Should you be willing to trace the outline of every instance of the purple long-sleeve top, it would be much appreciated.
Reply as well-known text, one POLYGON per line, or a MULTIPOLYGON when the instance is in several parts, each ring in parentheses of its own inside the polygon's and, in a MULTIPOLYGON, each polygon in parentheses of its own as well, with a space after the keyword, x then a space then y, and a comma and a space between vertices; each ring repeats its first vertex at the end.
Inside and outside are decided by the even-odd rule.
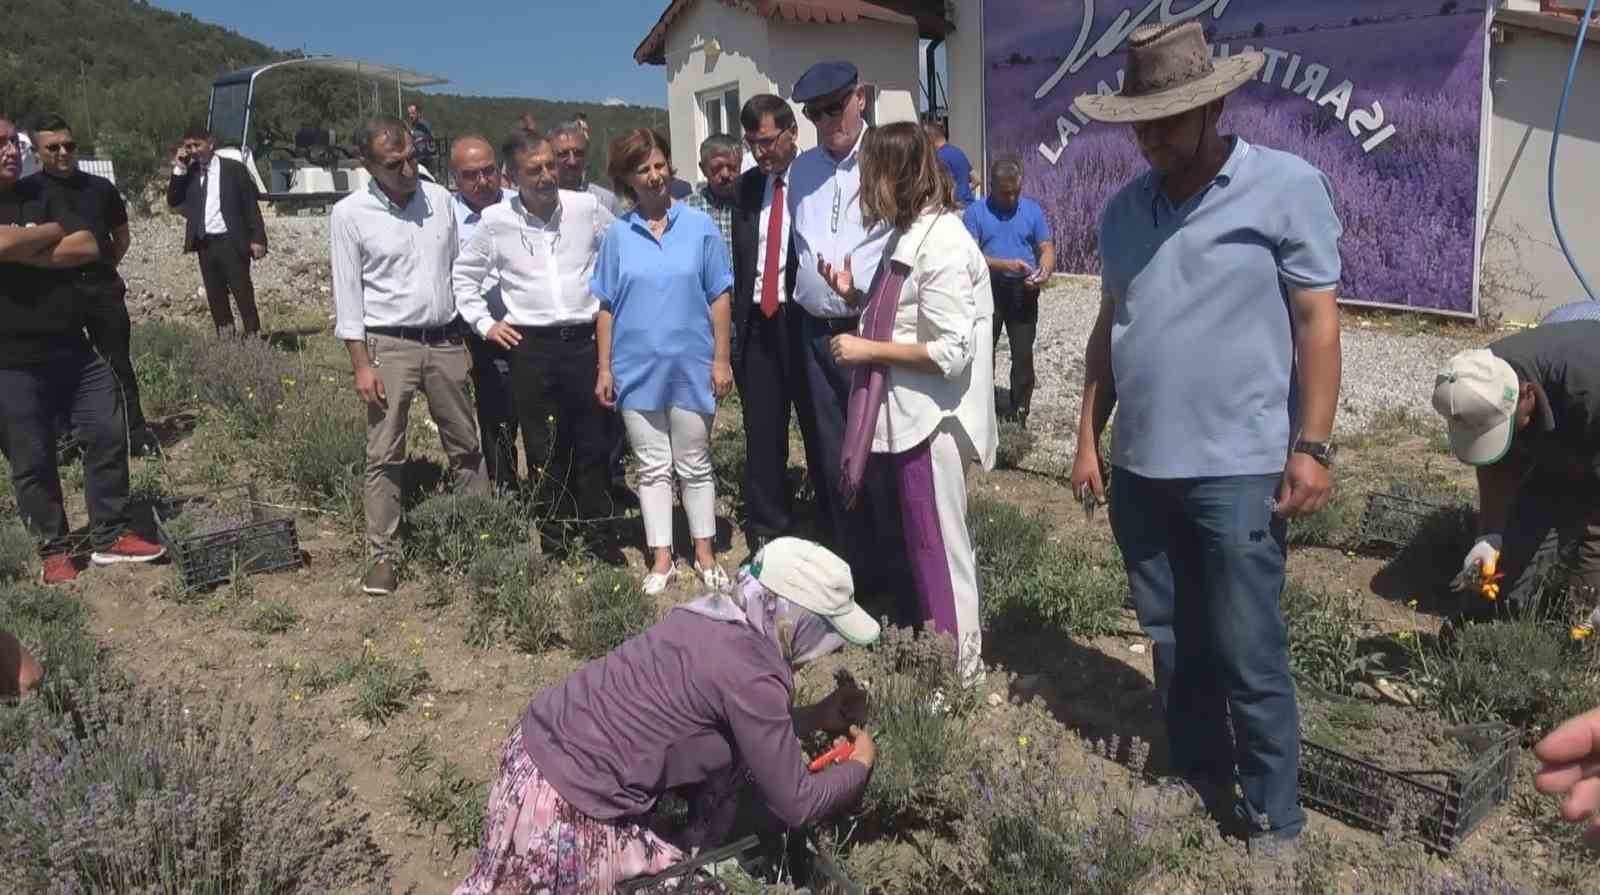
POLYGON ((846 761, 814 775, 808 772, 792 720, 793 674, 775 644, 745 625, 719 621, 679 609, 602 658, 590 662, 531 701, 521 721, 525 746, 534 764, 569 804, 590 817, 606 820, 643 814, 669 789, 704 785, 744 768, 776 817, 791 827, 803 827, 835 813, 854 801, 866 786, 869 770, 859 762, 846 761))

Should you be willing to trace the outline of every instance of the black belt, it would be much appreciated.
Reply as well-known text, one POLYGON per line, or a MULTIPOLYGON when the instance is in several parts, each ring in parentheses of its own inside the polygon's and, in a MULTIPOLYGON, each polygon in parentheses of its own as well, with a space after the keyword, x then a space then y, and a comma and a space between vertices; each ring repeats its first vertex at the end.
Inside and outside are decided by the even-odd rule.
POLYGON ((445 325, 432 328, 396 326, 366 326, 366 333, 429 344, 459 340, 464 334, 458 318, 445 325))
POLYGON ((859 316, 849 316, 851 317, 817 318, 820 323, 833 335, 848 334, 855 333, 859 326, 859 316))
POLYGON ((513 326, 520 333, 531 337, 560 340, 564 342, 590 340, 595 336, 595 324, 591 322, 586 323, 545 326, 513 326))

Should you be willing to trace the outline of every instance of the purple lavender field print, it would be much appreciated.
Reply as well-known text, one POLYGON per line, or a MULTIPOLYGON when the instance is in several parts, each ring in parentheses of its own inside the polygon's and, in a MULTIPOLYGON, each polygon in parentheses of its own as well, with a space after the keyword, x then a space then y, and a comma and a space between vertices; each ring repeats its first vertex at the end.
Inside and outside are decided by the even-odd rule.
POLYGON ((1344 226, 1342 300, 1459 315, 1476 314, 1473 286, 1486 16, 1483 0, 1098 0, 984 0, 985 88, 989 155, 1016 154, 1025 163, 1025 193, 1042 202, 1054 231, 1061 271, 1099 273, 1098 219, 1107 201, 1130 179, 1146 169, 1127 127, 1090 122, 1070 104, 1081 93, 1119 90, 1127 35, 1137 24, 1194 19, 1202 24, 1218 57, 1256 48, 1269 56, 1261 74, 1227 100, 1221 129, 1256 144, 1296 153, 1329 176, 1344 226))

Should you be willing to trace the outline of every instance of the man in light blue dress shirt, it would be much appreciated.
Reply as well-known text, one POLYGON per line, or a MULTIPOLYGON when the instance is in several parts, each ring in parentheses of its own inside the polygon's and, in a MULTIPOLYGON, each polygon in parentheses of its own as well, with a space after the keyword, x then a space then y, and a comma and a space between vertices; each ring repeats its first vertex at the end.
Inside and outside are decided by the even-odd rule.
MULTIPOLYGON (((798 155, 790 168, 788 204, 798 262, 793 300, 805 314, 802 323, 803 354, 819 439, 820 475, 814 475, 823 540, 850 563, 859 592, 880 594, 903 592, 910 575, 901 528, 897 487, 889 464, 869 463, 863 490, 854 509, 845 507, 838 491, 851 373, 834 363, 830 339, 841 333, 856 334, 867 294, 892 231, 886 224, 869 230, 861 218, 859 150, 865 131, 865 91, 854 65, 847 62, 822 62, 812 66, 796 83, 791 95, 818 130, 818 145, 798 155), (858 288, 852 302, 839 297, 819 271, 820 261, 839 268, 848 259, 858 288)), ((902 621, 916 619, 915 606, 892 607, 902 621)))
MULTIPOLYGON (((467 344, 472 357, 472 377, 483 456, 491 483, 499 490, 515 490, 518 480, 516 444, 518 428, 511 390, 508 352, 470 331, 467 344)), ((465 247, 476 232, 484 211, 492 205, 516 195, 515 191, 503 187, 500 169, 493 146, 484 136, 473 134, 457 138, 451 145, 450 164, 457 190, 453 195, 460 247, 465 247)), ((484 297, 495 320, 504 319, 506 312, 499 285, 485 290, 484 297)))

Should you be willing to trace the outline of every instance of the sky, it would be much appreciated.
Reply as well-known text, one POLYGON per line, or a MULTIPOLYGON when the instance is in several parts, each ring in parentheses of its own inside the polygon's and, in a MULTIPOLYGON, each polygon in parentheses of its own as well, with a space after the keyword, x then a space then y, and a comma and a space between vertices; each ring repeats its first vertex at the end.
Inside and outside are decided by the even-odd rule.
POLYGON ((344 55, 400 66, 449 79, 450 83, 433 89, 449 93, 605 102, 609 100, 662 107, 666 105, 666 67, 636 64, 631 55, 666 6, 666 0, 530 0, 468 4, 437 0, 153 0, 153 6, 185 12, 281 50, 303 49, 310 54, 344 55))

